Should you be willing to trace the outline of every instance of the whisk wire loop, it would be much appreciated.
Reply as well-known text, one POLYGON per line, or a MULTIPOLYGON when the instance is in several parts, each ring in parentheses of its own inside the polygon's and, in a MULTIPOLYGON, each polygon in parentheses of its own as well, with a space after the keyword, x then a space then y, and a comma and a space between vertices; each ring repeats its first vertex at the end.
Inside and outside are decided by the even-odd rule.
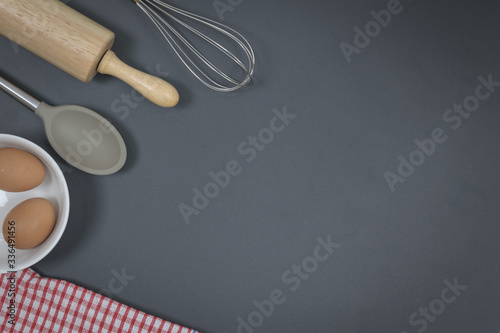
POLYGON ((135 2, 144 13, 149 17, 182 62, 194 76, 206 86, 214 90, 222 92, 229 92, 252 84, 255 62, 255 57, 254 52, 249 42, 237 31, 227 26, 215 21, 168 4, 160 0, 136 0, 135 2), (243 80, 238 80, 227 74, 215 65, 174 27, 170 22, 178 24, 203 40, 210 45, 217 49, 239 67, 243 71, 245 76, 243 80), (217 41, 198 30, 174 14, 184 17, 212 29, 226 37, 234 42, 242 49, 245 54, 247 65, 235 55, 217 41), (211 72, 217 74, 225 83, 217 82, 209 73, 211 72), (197 58, 209 71, 202 69, 195 59, 197 58))

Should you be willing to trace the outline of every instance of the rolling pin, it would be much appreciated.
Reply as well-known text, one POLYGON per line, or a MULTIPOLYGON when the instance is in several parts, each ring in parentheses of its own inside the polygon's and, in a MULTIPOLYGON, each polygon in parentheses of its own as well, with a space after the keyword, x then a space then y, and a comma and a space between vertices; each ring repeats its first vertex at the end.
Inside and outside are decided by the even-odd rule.
POLYGON ((0 34, 23 47, 80 80, 87 83, 98 73, 112 75, 127 83, 152 102, 163 107, 171 107, 176 105, 179 99, 178 92, 172 85, 161 79, 137 70, 123 63, 111 50, 115 37, 114 33, 57 0, 0 0, 0 34))

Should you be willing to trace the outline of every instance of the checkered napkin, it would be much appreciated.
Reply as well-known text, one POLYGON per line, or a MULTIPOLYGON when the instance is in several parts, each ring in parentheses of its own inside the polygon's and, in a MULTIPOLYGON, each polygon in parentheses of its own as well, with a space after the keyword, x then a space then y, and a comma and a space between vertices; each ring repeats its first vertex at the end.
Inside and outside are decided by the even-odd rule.
POLYGON ((148 332, 189 333, 197 333, 196 331, 171 323, 132 308, 93 292, 65 281, 41 277, 29 268, 15 273, 15 325, 9 323, 10 308, 8 308, 12 298, 9 289, 11 285, 9 278, 12 274, 0 274, 0 332, 45 332, 49 333, 58 332, 118 332, 132 332, 143 333, 148 332))

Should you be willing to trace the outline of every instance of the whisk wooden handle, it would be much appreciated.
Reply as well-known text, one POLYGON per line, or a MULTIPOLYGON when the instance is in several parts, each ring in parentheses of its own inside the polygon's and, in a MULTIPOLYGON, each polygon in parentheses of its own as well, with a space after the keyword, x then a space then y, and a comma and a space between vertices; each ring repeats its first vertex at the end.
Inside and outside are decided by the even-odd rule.
POLYGON ((179 96, 177 90, 169 83, 161 79, 135 69, 124 63, 117 57, 113 51, 108 50, 101 61, 97 69, 98 73, 110 75, 118 78, 131 86, 149 100, 158 105, 164 107, 173 107, 179 102, 179 96))

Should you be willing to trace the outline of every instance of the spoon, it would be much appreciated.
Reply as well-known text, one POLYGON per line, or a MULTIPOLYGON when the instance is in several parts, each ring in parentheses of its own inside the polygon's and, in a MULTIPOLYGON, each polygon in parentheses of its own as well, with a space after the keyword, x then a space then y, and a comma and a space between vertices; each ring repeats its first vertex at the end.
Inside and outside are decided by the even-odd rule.
POLYGON ((51 106, 36 99, 0 76, 0 89, 32 111, 43 120, 46 133, 49 142, 56 152, 69 164, 85 172, 96 175, 108 175, 118 172, 123 166, 127 157, 126 147, 122 137, 112 124, 94 111, 78 106, 71 105, 51 106))

